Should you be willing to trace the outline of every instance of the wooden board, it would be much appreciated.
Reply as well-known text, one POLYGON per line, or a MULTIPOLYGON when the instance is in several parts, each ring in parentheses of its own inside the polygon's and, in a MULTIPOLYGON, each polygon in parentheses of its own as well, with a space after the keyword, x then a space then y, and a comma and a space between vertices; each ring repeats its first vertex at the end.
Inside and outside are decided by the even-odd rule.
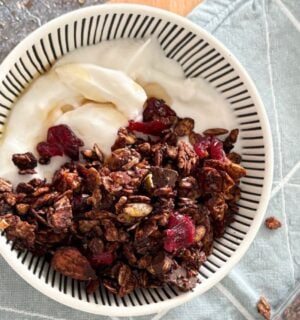
POLYGON ((204 0, 111 0, 108 2, 115 3, 128 3, 143 4, 152 6, 164 9, 181 15, 184 16, 188 14, 191 11, 199 4, 204 0))

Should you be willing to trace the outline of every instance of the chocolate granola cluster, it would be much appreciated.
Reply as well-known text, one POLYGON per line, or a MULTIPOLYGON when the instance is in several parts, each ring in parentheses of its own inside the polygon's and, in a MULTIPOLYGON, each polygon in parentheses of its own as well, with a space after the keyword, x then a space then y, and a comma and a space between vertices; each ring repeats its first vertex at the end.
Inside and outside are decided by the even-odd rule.
MULTIPOLYGON (((222 236, 238 209, 236 203, 240 198, 239 180, 247 173, 240 164, 241 159, 238 153, 231 152, 239 131, 233 129, 223 141, 216 136, 229 133, 224 129, 210 129, 201 134, 194 132, 194 121, 189 118, 180 119, 174 111, 161 100, 151 98, 146 101, 142 122, 130 121, 127 128, 120 128, 117 138, 108 157, 104 156, 99 146, 95 145, 92 150, 82 150, 78 161, 79 146, 84 145, 66 125, 49 128, 47 140, 37 146, 41 156, 40 163, 51 162, 52 150, 54 155, 66 153, 72 160, 56 171, 51 182, 38 179, 19 184, 14 191, 10 182, 0 179, 0 229, 4 229, 8 239, 14 241, 16 248, 30 251, 38 255, 45 255, 49 258, 54 269, 69 277, 86 282, 88 294, 95 291, 101 283, 111 292, 123 296, 139 287, 146 288, 171 284, 186 292, 195 287, 200 266, 212 252, 213 238, 222 236), (74 149, 70 141, 78 141, 74 149), (69 136, 73 140, 65 141, 69 136)), ((13 161, 23 173, 32 172, 37 162, 31 153, 13 155, 13 161)))

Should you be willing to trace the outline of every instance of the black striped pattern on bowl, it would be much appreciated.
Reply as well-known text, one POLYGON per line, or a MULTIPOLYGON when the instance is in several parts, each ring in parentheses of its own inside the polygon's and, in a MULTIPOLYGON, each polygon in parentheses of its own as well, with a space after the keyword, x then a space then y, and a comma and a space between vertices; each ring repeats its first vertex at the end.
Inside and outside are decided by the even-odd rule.
MULTIPOLYGON (((215 241, 213 253, 201 269, 200 274, 201 283, 198 287, 204 286, 207 280, 220 272, 242 243, 248 232, 257 213, 257 209, 260 203, 265 176, 265 141, 260 120, 254 100, 249 92, 243 79, 229 61, 228 56, 219 51, 211 44, 207 36, 175 23, 159 14, 148 14, 138 13, 134 10, 116 10, 110 9, 107 13, 104 9, 100 14, 94 14, 90 12, 79 19, 70 17, 67 24, 62 24, 40 38, 36 38, 32 46, 28 46, 27 51, 15 60, 10 70, 4 76, 0 86, 0 133, 3 133, 5 123, 13 104, 35 77, 46 72, 57 59, 69 52, 81 47, 93 45, 105 40, 125 38, 145 38, 152 35, 157 38, 166 56, 177 61, 182 66, 186 77, 200 77, 204 79, 212 86, 229 102, 230 108, 237 120, 240 132, 242 163, 248 171, 247 175, 241 182, 241 199, 238 205, 240 209, 235 220, 227 229, 224 237, 215 241)), ((102 287, 95 294, 87 295, 82 283, 63 276, 52 269, 43 257, 35 257, 30 252, 20 253, 15 250, 13 244, 6 242, 5 246, 11 248, 11 254, 22 263, 24 267, 47 286, 56 288, 58 292, 74 297, 74 304, 78 300, 91 304, 132 307, 156 304, 173 298, 182 294, 169 285, 159 289, 139 289, 126 297, 120 298, 110 293, 102 287)))

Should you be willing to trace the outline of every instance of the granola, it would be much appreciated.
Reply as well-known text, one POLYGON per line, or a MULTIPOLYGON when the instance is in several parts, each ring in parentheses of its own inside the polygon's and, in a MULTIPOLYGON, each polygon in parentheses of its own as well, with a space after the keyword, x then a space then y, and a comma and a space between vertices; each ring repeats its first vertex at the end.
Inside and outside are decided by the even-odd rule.
POLYGON ((272 217, 274 216, 270 217, 265 220, 265 224, 267 228, 271 230, 275 230, 281 227, 282 225, 280 221, 274 217, 272 217))
MULTIPOLYGON (((199 269, 211 253, 214 238, 221 237, 238 210, 236 203, 240 198, 239 180, 247 173, 240 163, 242 158, 231 150, 237 139, 238 129, 232 130, 223 141, 216 136, 228 133, 227 129, 217 128, 209 129, 201 134, 194 131, 194 120, 189 118, 180 119, 176 114, 162 99, 150 98, 146 101, 142 122, 130 121, 127 128, 120 128, 110 155, 105 157, 100 146, 95 144, 91 150, 79 148, 85 143, 78 139, 69 127, 62 125, 49 128, 47 140, 39 143, 37 149, 40 155, 39 163, 46 165, 54 155, 67 155, 71 160, 58 169, 50 182, 36 179, 20 183, 14 190, 10 182, 0 178, 0 228, 4 230, 9 240, 14 240, 19 250, 29 250, 35 254, 45 254, 54 269, 69 277, 86 282, 86 291, 92 294, 102 283, 110 292, 123 296, 140 287, 147 288, 157 287, 166 283, 176 286, 183 291, 190 290, 196 286, 199 269), (182 137, 189 137, 189 142, 182 137)), ((13 156, 13 160, 22 173, 27 170, 34 170, 37 160, 30 152, 13 156)))
POLYGON ((260 314, 261 314, 264 319, 269 320, 270 320, 271 316, 271 307, 269 303, 265 297, 261 296, 260 299, 257 304, 257 309, 260 314))

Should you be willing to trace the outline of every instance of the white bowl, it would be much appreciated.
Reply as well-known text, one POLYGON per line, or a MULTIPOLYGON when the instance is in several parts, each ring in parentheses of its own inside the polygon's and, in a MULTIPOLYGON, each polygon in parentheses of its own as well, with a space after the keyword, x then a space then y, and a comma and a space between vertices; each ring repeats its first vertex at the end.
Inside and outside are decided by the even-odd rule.
POLYGON ((243 158, 242 164, 247 168, 248 175, 241 181, 241 199, 239 203, 240 211, 235 220, 226 230, 224 237, 215 241, 213 253, 200 271, 200 282, 192 292, 182 293, 171 287, 166 287, 159 289, 140 289, 123 298, 112 295, 102 288, 95 294, 88 296, 81 283, 63 276, 54 271, 43 258, 34 257, 31 253, 20 253, 13 249, 12 243, 8 243, 4 235, 0 235, 0 252, 13 269, 31 285, 49 297, 67 306, 91 313, 113 316, 131 316, 144 315, 175 307, 206 291, 222 279, 244 255, 259 229, 266 209, 271 189, 273 164, 271 134, 264 107, 252 81, 238 61, 223 45, 207 32, 186 19, 171 13, 145 6, 117 4, 119 5, 103 5, 85 8, 64 15, 44 25, 24 39, 6 58, 0 68, 0 132, 3 132, 6 119, 14 102, 33 79, 46 71, 62 55, 77 48, 116 38, 144 38, 152 34, 157 37, 166 55, 181 64, 187 77, 201 77, 210 83, 229 103, 230 108, 239 125, 241 153, 243 158))

